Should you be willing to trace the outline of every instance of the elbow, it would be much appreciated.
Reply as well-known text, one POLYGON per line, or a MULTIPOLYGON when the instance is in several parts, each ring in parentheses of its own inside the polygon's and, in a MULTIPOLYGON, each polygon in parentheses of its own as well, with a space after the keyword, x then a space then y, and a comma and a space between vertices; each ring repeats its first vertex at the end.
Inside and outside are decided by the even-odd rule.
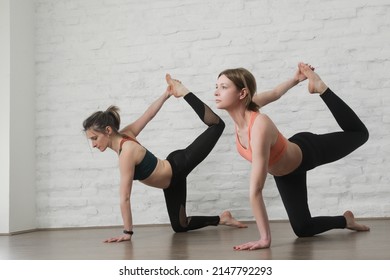
POLYGON ((121 195, 120 202, 122 204, 128 204, 130 201, 130 195, 123 195, 122 197, 121 195))
POLYGON ((251 203, 259 201, 262 197, 262 188, 256 188, 253 190, 251 190, 250 195, 250 201, 251 203))

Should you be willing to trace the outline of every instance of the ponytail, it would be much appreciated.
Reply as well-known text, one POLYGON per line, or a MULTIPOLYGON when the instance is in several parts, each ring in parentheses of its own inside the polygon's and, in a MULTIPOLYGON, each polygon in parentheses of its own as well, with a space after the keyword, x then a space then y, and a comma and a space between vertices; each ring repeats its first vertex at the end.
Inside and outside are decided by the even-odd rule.
POLYGON ((120 124, 120 120, 119 109, 117 106, 111 105, 109 108, 108 107, 104 113, 109 115, 112 119, 113 129, 114 127, 116 131, 119 131, 120 124))
POLYGON ((94 113, 83 122, 83 127, 85 132, 89 129, 93 129, 99 132, 104 133, 107 126, 109 126, 114 130, 112 131, 119 132, 120 122, 119 108, 116 106, 111 105, 113 106, 108 107, 104 112, 102 111, 98 111, 94 113))

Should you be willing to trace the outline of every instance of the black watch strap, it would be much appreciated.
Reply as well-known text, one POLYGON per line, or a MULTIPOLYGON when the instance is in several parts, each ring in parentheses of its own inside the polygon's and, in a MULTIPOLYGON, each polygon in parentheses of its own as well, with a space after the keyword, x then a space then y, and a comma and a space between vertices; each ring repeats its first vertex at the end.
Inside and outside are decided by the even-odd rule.
POLYGON ((135 233, 133 231, 123 230, 124 235, 125 234, 132 235, 135 233))

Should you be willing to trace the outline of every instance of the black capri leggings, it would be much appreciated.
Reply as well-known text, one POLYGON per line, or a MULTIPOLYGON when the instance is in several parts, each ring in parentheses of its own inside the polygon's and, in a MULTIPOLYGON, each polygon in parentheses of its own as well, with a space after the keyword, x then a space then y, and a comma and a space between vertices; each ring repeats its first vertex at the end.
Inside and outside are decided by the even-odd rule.
POLYGON ((301 148, 303 156, 302 162, 298 168, 290 174, 283 176, 274 176, 278 189, 285 207, 292 227, 295 233, 299 237, 305 237, 312 236, 333 229, 346 227, 346 221, 344 216, 327 216, 311 217, 308 204, 307 187, 307 171, 312 169, 317 166, 335 161, 344 157, 359 147, 367 141, 369 136, 368 130, 351 108, 329 89, 321 95, 320 95, 343 131, 319 135, 307 132, 298 133, 289 139, 291 142, 295 143, 301 148))
POLYGON ((212 150, 220 137, 226 125, 219 116, 214 113, 211 109, 192 93, 188 93, 184 98, 208 127, 203 133, 199 136, 185 149, 173 151, 167 158, 171 165, 173 173, 170 186, 164 190, 164 194, 171 225, 175 232, 184 232, 212 225, 217 226, 220 220, 219 216, 186 216, 186 208, 187 176, 197 165, 203 161, 212 150))

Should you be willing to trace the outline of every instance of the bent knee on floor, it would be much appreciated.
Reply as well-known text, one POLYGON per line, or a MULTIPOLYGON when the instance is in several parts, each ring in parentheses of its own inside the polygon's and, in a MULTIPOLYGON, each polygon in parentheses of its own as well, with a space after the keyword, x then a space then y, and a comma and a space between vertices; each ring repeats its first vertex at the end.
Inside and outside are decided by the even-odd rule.
POLYGON ((302 237, 310 237, 314 236, 314 235, 310 229, 309 230, 309 225, 305 224, 301 224, 299 225, 293 225, 293 230, 296 236, 301 238, 302 237))
POLYGON ((174 232, 178 233, 183 232, 187 232, 188 230, 188 229, 183 227, 180 225, 171 225, 174 232))
POLYGON ((174 231, 174 232, 178 233, 180 232, 184 232, 188 231, 187 222, 183 222, 187 220, 186 219, 180 220, 171 220, 171 226, 174 231))

